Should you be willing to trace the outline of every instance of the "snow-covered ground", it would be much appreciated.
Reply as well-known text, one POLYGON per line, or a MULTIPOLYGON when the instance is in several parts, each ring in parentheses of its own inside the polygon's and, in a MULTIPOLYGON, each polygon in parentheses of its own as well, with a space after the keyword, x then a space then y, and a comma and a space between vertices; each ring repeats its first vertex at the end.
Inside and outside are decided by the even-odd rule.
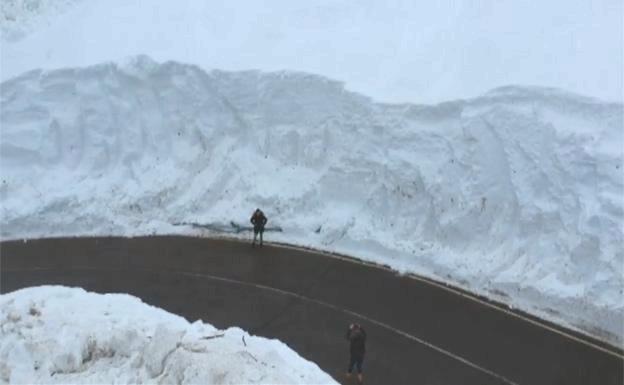
POLYGON ((142 55, 122 65, 110 63, 84 68, 29 72, 1 84, 0 196, 2 201, 2 239, 46 236, 173 233, 207 235, 200 230, 174 223, 197 222, 227 229, 231 221, 244 225, 255 207, 264 208, 270 224, 282 227, 284 232, 267 234, 268 239, 344 253, 458 285, 616 343, 622 343, 624 315, 623 240, 623 106, 546 88, 502 87, 477 98, 428 106, 380 104, 345 90, 340 82, 309 74, 289 72, 206 72, 198 67, 173 62, 157 63, 142 55))
POLYGON ((72 383, 117 384, 161 383, 193 384, 336 384, 333 379, 320 370, 318 366, 303 359, 282 342, 252 336, 235 327, 222 331, 200 321, 191 323, 180 317, 143 303, 137 298, 124 294, 95 294, 76 288, 47 286, 21 290, 0 296, 0 383, 23 384, 67 384, 72 383))

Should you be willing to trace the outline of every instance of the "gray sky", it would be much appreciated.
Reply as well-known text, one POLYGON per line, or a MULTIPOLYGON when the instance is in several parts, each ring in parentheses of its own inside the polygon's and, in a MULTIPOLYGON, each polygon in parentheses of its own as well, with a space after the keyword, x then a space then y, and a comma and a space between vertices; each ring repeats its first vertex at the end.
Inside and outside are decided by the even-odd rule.
POLYGON ((250 69, 273 70, 289 69, 316 73, 344 81, 348 89, 360 92, 381 101, 427 103, 477 96, 493 88, 510 84, 551 86, 612 101, 623 101, 624 41, 624 0, 468 0, 462 1, 374 0, 280 0, 262 1, 242 0, 216 1, 182 0, 87 0, 63 18, 14 44, 4 44, 0 60, 4 79, 35 67, 53 68, 94 64, 104 61, 119 60, 131 55, 146 54, 160 61, 173 60, 198 64, 207 69, 240 70, 250 69))
POLYGON ((236 42, 225 57, 214 59, 214 66, 229 68, 259 67, 265 69, 291 68, 319 73, 346 81, 348 87, 385 101, 432 102, 477 95, 500 85, 519 84, 553 86, 609 100, 622 100, 624 57, 623 4, 622 0, 560 0, 532 1, 514 0, 434 1, 397 0, 393 1, 278 1, 270 8, 237 4, 218 10, 212 16, 213 25, 224 25, 214 31, 214 37, 236 42))

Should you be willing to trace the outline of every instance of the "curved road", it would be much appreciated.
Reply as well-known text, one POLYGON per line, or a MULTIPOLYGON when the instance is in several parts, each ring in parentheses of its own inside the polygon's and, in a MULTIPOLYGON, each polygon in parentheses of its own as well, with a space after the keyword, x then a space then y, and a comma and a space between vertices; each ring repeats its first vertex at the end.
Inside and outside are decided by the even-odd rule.
POLYGON ((181 237, 143 237, 138 238, 83 238, 4 242, 0 244, 0 292, 4 293, 25 287, 44 284, 58 284, 81 287, 95 292, 124 292, 138 296, 146 302, 184 316, 191 321, 201 319, 220 328, 236 325, 254 334, 281 339, 306 358, 314 361, 336 379, 341 380, 348 357, 348 347, 344 337, 347 324, 355 321, 361 323, 369 334, 365 364, 366 384, 480 385, 495 384, 580 384, 621 385, 624 381, 624 362, 621 351, 577 334, 526 316, 513 313, 456 290, 425 280, 397 275, 390 270, 347 259, 276 245, 254 250, 242 242, 181 237))

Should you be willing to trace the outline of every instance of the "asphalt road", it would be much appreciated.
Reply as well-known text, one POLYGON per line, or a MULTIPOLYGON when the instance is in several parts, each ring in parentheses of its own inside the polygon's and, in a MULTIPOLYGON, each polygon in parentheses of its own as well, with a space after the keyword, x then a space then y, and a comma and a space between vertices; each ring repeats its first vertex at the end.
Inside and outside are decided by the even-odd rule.
POLYGON ((397 275, 390 270, 347 259, 287 247, 273 246, 252 249, 248 244, 233 241, 178 237, 143 237, 139 238, 88 238, 40 240, 24 242, 4 242, 0 244, 0 292, 5 293, 24 287, 46 284, 76 285, 95 292, 121 292, 133 294, 147 302, 183 316, 191 321, 201 319, 218 327, 238 326, 254 334, 280 339, 341 382, 348 359, 348 346, 344 336, 348 323, 360 322, 368 332, 365 384, 479 385, 502 384, 620 385, 624 383, 624 362, 621 351, 561 328, 515 313, 425 280, 397 275))

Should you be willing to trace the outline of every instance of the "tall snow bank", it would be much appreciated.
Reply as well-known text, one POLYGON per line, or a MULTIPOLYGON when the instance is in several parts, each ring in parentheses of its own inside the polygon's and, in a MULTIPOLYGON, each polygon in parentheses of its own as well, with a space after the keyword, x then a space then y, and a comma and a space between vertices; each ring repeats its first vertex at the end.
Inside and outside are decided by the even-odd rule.
POLYGON ((430 106, 376 104, 365 97, 345 91, 341 83, 305 73, 211 72, 173 62, 157 63, 144 56, 124 65, 104 64, 87 68, 27 73, 1 84, 1 161, 2 235, 3 239, 57 235, 191 233, 195 230, 170 226, 175 223, 192 222, 223 224, 246 221, 254 207, 263 207, 271 223, 282 227, 285 232, 268 238, 350 254, 453 283, 611 341, 621 342, 624 335, 623 220, 623 106, 544 88, 504 87, 477 98, 430 106))
POLYGON ((334 380, 319 369, 317 365, 303 359, 280 341, 251 336, 237 327, 221 331, 200 321, 190 324, 183 318, 145 304, 135 297, 123 294, 97 294, 74 288, 49 286, 25 289, 0 296, 0 383, 58 384, 110 383, 137 384, 141 383, 214 384, 335 384, 334 380))

